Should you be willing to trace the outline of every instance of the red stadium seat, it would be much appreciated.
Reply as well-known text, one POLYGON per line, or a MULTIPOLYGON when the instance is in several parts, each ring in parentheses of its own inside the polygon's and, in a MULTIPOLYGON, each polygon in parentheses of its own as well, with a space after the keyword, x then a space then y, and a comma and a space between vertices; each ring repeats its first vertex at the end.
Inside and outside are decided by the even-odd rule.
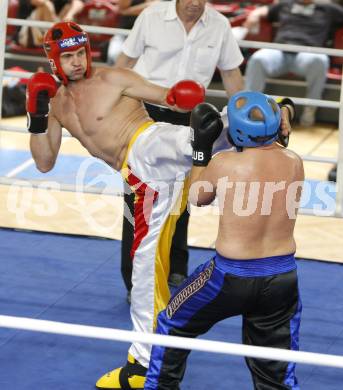
MULTIPOLYGON (((108 0, 90 0, 85 3, 83 10, 78 14, 76 18, 76 22, 80 24, 98 26, 107 27, 111 27, 113 28, 118 26, 119 18, 119 9, 117 5, 112 2, 108 0)), ((109 35, 92 33, 91 32, 90 36, 92 47, 96 47, 100 44, 110 39, 113 35, 109 35)))
MULTIPOLYGON (((17 16, 18 11, 19 7, 19 1, 17 0, 9 0, 8 9, 8 17, 11 18, 16 18, 17 16)), ((16 26, 8 25, 7 26, 6 33, 7 37, 6 40, 10 41, 12 36, 13 36, 16 31, 16 26)))
POLYGON ((272 23, 271 23, 265 19, 262 19, 259 26, 258 30, 254 33, 250 32, 246 37, 245 40, 259 41, 266 42, 271 42, 273 38, 273 28, 272 23))
POLYGON ((229 19, 231 26, 231 27, 235 27, 242 26, 242 25, 245 21, 247 17, 247 13, 242 13, 240 14, 229 18, 229 19))
MULTIPOLYGON (((341 81, 342 79, 342 75, 343 57, 331 57, 331 67, 328 72, 327 77, 328 79, 333 80, 341 81)), ((340 28, 336 30, 333 41, 333 48, 343 50, 343 28, 340 28)))
MULTIPOLYGON (((343 50, 343 27, 338 29, 337 29, 335 33, 333 45, 333 48, 343 50)), ((343 65, 343 57, 333 57, 332 60, 334 64, 338 64, 343 65)))
POLYGON ((45 55, 44 50, 42 47, 34 47, 30 48, 22 46, 14 42, 12 42, 7 46, 7 50, 12 53, 18 53, 28 55, 32 55, 43 56, 45 55))

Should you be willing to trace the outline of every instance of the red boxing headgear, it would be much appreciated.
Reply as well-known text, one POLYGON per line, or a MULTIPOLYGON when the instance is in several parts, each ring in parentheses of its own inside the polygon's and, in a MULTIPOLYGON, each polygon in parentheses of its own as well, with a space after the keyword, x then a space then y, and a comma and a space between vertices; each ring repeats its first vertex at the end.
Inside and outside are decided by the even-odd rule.
POLYGON ((68 80, 62 69, 60 61, 60 54, 63 52, 74 51, 85 46, 87 59, 87 67, 85 75, 88 78, 91 72, 91 53, 88 34, 76 23, 68 21, 69 22, 60 22, 53 25, 47 32, 44 38, 44 49, 49 61, 53 73, 62 81, 64 85, 68 85, 68 80))

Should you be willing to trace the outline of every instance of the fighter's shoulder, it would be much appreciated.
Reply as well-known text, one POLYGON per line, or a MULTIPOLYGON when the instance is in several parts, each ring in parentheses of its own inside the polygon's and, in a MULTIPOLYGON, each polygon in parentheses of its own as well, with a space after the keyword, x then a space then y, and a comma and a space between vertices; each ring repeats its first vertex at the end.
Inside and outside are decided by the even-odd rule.
POLYGON ((302 159, 297 153, 290 149, 282 147, 281 152, 288 158, 294 162, 294 163, 302 166, 303 165, 303 161, 302 159))
POLYGON ((52 109, 57 106, 60 105, 65 95, 66 91, 66 87, 62 85, 60 85, 57 90, 56 95, 50 100, 50 104, 52 109))
POLYGON ((231 172, 231 169, 235 166, 237 162, 233 159, 235 153, 228 151, 220 151, 213 156, 207 168, 207 174, 210 179, 211 177, 211 182, 217 182, 220 178, 230 176, 231 172))
POLYGON ((120 84, 127 78, 131 76, 132 70, 127 68, 99 68, 97 69, 96 78, 100 81, 104 82, 107 84, 114 84, 118 85, 118 83, 120 84))
POLYGON ((224 150, 217 153, 212 157, 211 161, 211 165, 220 170, 226 167, 227 166, 226 164, 234 160, 236 155, 237 158, 237 153, 232 149, 228 149, 230 150, 224 150))

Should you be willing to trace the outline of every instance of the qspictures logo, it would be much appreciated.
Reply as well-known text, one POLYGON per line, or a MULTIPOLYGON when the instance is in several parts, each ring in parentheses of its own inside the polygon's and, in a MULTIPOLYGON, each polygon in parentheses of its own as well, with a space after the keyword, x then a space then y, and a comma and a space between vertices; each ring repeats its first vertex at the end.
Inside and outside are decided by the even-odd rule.
POLYGON ((184 302, 194 294, 201 289, 210 278, 213 272, 214 266, 214 261, 212 260, 207 268, 199 274, 197 278, 189 284, 176 295, 167 306, 166 311, 167 317, 170 319, 181 306, 184 302))

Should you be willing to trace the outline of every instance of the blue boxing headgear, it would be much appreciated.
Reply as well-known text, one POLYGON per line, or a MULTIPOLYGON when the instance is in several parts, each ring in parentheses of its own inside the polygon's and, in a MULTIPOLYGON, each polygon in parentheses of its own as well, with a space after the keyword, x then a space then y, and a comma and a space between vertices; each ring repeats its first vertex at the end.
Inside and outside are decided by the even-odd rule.
POLYGON ((229 122, 228 133, 229 141, 238 148, 263 146, 271 144, 278 139, 278 130, 280 125, 281 119, 280 109, 277 103, 270 97, 260 92, 246 91, 235 93, 229 100, 227 110, 229 122))

